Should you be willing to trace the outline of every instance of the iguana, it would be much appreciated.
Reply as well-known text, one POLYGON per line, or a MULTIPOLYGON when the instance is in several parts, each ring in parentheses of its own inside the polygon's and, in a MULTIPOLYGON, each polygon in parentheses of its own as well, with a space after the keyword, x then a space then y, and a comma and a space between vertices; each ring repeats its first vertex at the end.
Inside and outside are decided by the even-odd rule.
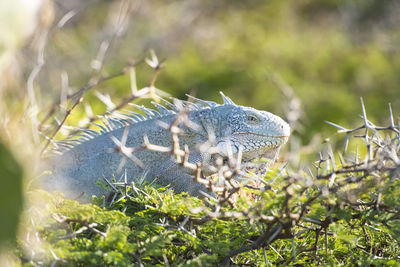
POLYGON ((189 101, 173 99, 173 103, 167 101, 162 105, 153 102, 157 110, 139 107, 145 116, 135 113, 124 114, 124 117, 117 117, 108 118, 104 126, 98 125, 101 131, 87 130, 77 139, 68 139, 58 144, 66 147, 61 153, 50 158, 50 164, 51 174, 44 175, 43 186, 49 190, 57 189, 65 192, 68 197, 73 197, 85 193, 87 197, 94 195, 100 196, 106 193, 103 188, 95 184, 100 179, 105 178, 109 180, 126 175, 129 182, 138 180, 144 177, 150 182, 155 181, 163 185, 169 185, 177 192, 185 191, 193 195, 198 195, 200 190, 204 190, 204 186, 197 183, 193 180, 190 171, 178 165, 176 157, 170 153, 146 150, 138 151, 133 155, 141 162, 126 161, 123 168, 119 168, 123 155, 117 151, 115 140, 122 140, 125 131, 127 131, 125 147, 140 147, 146 137, 151 144, 167 147, 172 147, 172 134, 168 128, 176 119, 182 111, 186 111, 189 123, 182 122, 178 125, 182 132, 179 136, 179 142, 183 148, 184 143, 190 150, 189 163, 203 162, 203 167, 211 163, 212 157, 209 152, 201 149, 201 144, 214 140, 214 147, 217 153, 224 158, 237 153, 241 150, 243 163, 262 156, 273 157, 277 155, 282 145, 286 143, 290 134, 290 127, 283 119, 266 111, 260 111, 250 107, 239 106, 221 92, 223 104, 202 100, 189 96, 189 101))

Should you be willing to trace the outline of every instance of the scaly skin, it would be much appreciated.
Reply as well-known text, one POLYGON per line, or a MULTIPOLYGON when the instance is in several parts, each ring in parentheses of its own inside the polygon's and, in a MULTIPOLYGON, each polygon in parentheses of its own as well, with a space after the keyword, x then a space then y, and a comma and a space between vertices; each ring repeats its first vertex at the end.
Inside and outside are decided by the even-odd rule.
POLYGON ((192 125, 182 123, 178 126, 184 131, 179 137, 181 148, 185 144, 189 146, 190 154, 189 161, 193 163, 202 162, 204 166, 211 163, 209 151, 203 151, 200 145, 210 140, 210 136, 215 137, 214 145, 219 155, 226 158, 231 152, 235 155, 241 147, 243 163, 264 156, 270 157, 277 155, 281 146, 287 142, 290 132, 288 124, 279 117, 268 112, 241 106, 235 104, 221 93, 225 104, 219 105, 212 102, 195 99, 195 104, 175 99, 176 105, 169 104, 170 110, 158 106, 161 115, 154 110, 141 108, 148 115, 144 117, 139 115, 131 114, 128 119, 120 123, 110 120, 108 129, 104 129, 101 133, 88 132, 86 138, 79 140, 77 144, 60 155, 50 158, 52 173, 44 178, 43 187, 49 190, 61 190, 69 197, 74 197, 84 193, 87 198, 92 195, 102 195, 107 193, 95 183, 103 177, 110 180, 114 177, 118 179, 125 173, 129 181, 137 181, 144 178, 151 182, 155 179, 158 184, 169 185, 178 193, 184 191, 196 196, 204 187, 193 180, 190 172, 177 164, 175 157, 168 153, 146 150, 137 152, 133 155, 140 160, 144 167, 143 168, 128 159, 118 174, 117 171, 123 157, 116 149, 116 145, 111 136, 121 140, 126 127, 128 128, 126 147, 140 147, 146 135, 151 144, 167 147, 172 147, 172 135, 167 126, 174 122, 178 115, 178 111, 184 107, 189 110, 188 117, 192 125))

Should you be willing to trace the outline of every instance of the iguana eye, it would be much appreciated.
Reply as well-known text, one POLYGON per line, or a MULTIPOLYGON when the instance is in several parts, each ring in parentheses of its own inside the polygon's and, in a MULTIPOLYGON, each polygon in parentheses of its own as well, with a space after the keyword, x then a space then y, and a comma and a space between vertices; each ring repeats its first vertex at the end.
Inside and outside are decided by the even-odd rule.
POLYGON ((258 123, 258 118, 254 115, 247 115, 246 117, 247 121, 254 124, 254 123, 258 123))

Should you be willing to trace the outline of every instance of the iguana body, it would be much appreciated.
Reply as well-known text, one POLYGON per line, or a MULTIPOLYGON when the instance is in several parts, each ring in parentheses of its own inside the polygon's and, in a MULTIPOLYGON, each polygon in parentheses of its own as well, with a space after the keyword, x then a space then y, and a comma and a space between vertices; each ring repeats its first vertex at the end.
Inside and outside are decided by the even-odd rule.
POLYGON ((167 147, 172 147, 172 134, 168 128, 176 119, 180 111, 186 110, 190 123, 189 127, 184 123, 178 124, 183 133, 178 136, 181 147, 185 144, 189 147, 190 153, 189 162, 201 162, 205 165, 210 163, 210 154, 206 151, 201 151, 198 146, 210 140, 211 136, 215 137, 215 146, 218 154, 226 158, 230 151, 234 154, 238 152, 240 146, 243 152, 243 162, 269 154, 277 154, 280 148, 288 139, 290 132, 289 125, 279 117, 267 112, 236 105, 228 98, 223 96, 224 104, 220 105, 210 101, 195 100, 195 103, 185 101, 175 100, 175 104, 167 103, 170 109, 157 105, 158 111, 142 108, 147 117, 136 114, 127 115, 127 119, 109 119, 106 127, 99 133, 92 131, 87 131, 83 138, 64 142, 69 146, 73 141, 77 143, 61 154, 51 158, 52 174, 44 178, 44 187, 51 190, 55 189, 63 191, 70 197, 77 196, 84 192, 87 196, 105 194, 104 190, 95 183, 100 179, 105 178, 109 180, 126 175, 128 182, 138 180, 143 177, 152 182, 155 178, 157 183, 170 186, 177 192, 185 191, 195 195, 204 187, 193 180, 188 170, 176 164, 176 156, 163 152, 144 150, 134 153, 135 157, 140 160, 141 166, 130 160, 126 161, 122 169, 118 168, 124 156, 116 150, 117 145, 111 138, 121 140, 125 131, 128 130, 125 147, 138 147, 142 145, 146 135, 151 144, 167 147))

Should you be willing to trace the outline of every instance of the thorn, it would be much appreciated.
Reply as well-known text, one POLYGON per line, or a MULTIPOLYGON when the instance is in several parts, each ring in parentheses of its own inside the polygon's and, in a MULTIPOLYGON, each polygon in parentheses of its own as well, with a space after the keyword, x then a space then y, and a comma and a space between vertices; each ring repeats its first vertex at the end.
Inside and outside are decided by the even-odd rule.
POLYGON ((117 173, 120 173, 121 172, 123 167, 125 166, 127 158, 126 160, 126 157, 122 157, 122 158, 119 165, 117 169, 117 173))
POLYGON ((280 175, 286 168, 288 166, 288 162, 287 161, 284 165, 278 172, 275 176, 275 177, 271 179, 268 183, 269 184, 273 183, 280 175))
POLYGON ((239 170, 240 170, 242 161, 243 146, 241 145, 239 145, 238 153, 237 154, 236 169, 239 170))
POLYGON ((121 143, 115 136, 111 135, 110 137, 114 143, 117 147, 117 149, 121 149, 122 144, 121 143))
POLYGON ((329 185, 329 187, 332 187, 335 181, 336 175, 336 174, 337 173, 333 172, 330 178, 329 185))
POLYGON ((86 113, 88 118, 90 119, 94 117, 94 115, 93 111, 91 107, 88 103, 85 103, 85 111, 86 113))
POLYGON ((310 168, 308 166, 306 169, 311 178, 314 178, 314 176, 310 168))
POLYGON ((341 126, 337 124, 327 121, 324 122, 330 125, 339 129, 338 133, 339 132, 346 132, 350 131, 348 129, 341 126))
POLYGON ((344 145, 344 148, 343 155, 347 152, 349 141, 349 133, 346 133, 344 145))
POLYGON ((151 49, 150 51, 151 59, 147 58, 145 58, 145 62, 151 67, 154 69, 157 69, 159 66, 159 61, 154 51, 154 50, 151 49))
POLYGON ((339 159, 342 166, 344 166, 346 162, 345 163, 345 159, 344 159, 342 154, 338 153, 339 159))
POLYGON ((362 109, 363 116, 364 122, 364 126, 367 128, 369 128, 368 120, 367 118, 366 111, 363 99, 361 96, 360 98, 362 109))
POLYGON ((127 138, 129 130, 129 126, 126 126, 124 130, 123 135, 121 139, 121 145, 124 146, 126 145, 127 138))
POLYGON ((389 103, 389 107, 390 119, 390 126, 391 128, 395 128, 393 114, 392 110, 391 103, 389 103))
POLYGON ((335 173, 336 170, 336 164, 333 153, 331 145, 329 145, 328 150, 328 154, 332 164, 332 168, 335 173))

